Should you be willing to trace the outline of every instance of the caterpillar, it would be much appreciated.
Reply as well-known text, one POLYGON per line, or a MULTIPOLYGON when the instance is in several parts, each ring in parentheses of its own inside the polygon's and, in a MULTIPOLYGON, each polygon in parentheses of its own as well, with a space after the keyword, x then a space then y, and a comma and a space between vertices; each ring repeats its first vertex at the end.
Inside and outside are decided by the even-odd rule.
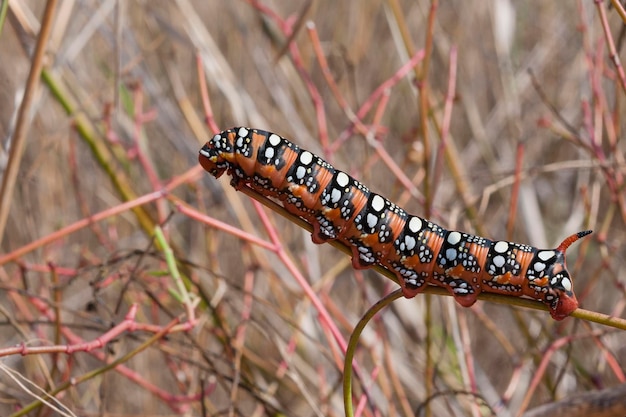
POLYGON ((246 185, 264 195, 279 199, 287 211, 304 219, 313 226, 312 240, 318 244, 333 240, 340 240, 351 248, 353 268, 364 269, 378 264, 395 274, 405 297, 410 298, 421 292, 428 283, 446 288, 458 303, 466 307, 473 305, 481 291, 531 298, 546 304, 554 320, 562 320, 578 307, 571 276, 566 267, 565 253, 570 244, 593 232, 588 230, 576 233, 568 237, 555 249, 539 249, 528 245, 500 240, 496 241, 462 232, 448 230, 426 219, 410 214, 384 197, 369 190, 366 186, 321 158, 278 135, 267 131, 242 127, 235 127, 215 135, 199 150, 199 162, 204 169, 217 178, 227 171, 232 178, 231 185, 238 189, 246 185))

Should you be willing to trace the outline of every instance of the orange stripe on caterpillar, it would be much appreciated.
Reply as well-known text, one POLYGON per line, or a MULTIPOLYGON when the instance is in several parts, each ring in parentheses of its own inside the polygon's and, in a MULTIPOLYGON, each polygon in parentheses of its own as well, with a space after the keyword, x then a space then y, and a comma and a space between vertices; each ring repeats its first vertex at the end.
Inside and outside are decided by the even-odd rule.
POLYGON ((430 221, 408 213, 381 195, 372 192, 364 185, 344 172, 336 169, 321 158, 274 133, 242 127, 238 127, 217 134, 203 146, 199 153, 199 161, 203 168, 217 178, 226 172, 232 177, 231 184, 237 188, 247 185, 262 194, 281 200, 286 210, 307 220, 314 228, 312 238, 315 244, 337 239, 352 248, 352 265, 360 270, 378 264, 396 274, 406 297, 413 297, 423 290, 427 283, 446 288, 460 305, 471 306, 482 291, 531 298, 546 303, 554 320, 562 320, 578 307, 578 302, 573 291, 573 284, 565 262, 565 252, 570 245, 592 231, 583 231, 569 236, 555 249, 540 249, 522 244, 504 241, 494 241, 458 231, 449 231, 430 221))

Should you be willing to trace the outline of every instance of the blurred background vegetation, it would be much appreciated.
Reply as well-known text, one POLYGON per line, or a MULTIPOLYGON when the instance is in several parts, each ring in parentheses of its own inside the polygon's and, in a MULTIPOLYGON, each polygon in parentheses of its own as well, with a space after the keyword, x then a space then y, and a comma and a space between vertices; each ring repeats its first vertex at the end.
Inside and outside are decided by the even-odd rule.
MULTIPOLYGON (((353 271, 347 256, 327 245, 313 246, 308 233, 231 188, 226 178, 216 180, 197 167, 197 150, 217 130, 243 125, 274 131, 321 155, 411 212, 428 217, 445 227, 550 248, 578 230, 594 229, 596 233, 571 249, 568 260, 583 308, 623 317, 626 238, 624 111, 624 85, 614 62, 622 57, 623 22, 608 2, 343 0, 73 1, 44 2, 4 0, 0 44, 0 166, 5 174, 18 131, 25 132, 14 192, 0 196, 8 209, 0 256, 0 347, 3 353, 0 387, 0 415, 66 415, 97 416, 193 415, 198 416, 343 416, 341 399, 342 345, 365 310, 396 286, 373 271, 353 271), (39 88, 26 88, 44 16, 51 18, 39 88), (28 112, 18 112, 25 88, 32 95, 28 112), (301 275, 314 290, 308 294, 294 276, 301 275), (158 243, 152 238, 158 224, 166 236, 158 243), (56 406, 43 394, 55 392, 56 406)), ((462 309, 449 297, 421 296, 396 302, 373 320, 359 342, 354 399, 362 415, 517 415, 532 407, 624 383, 625 333, 579 319, 555 322, 544 312, 479 301, 472 309, 462 309)))

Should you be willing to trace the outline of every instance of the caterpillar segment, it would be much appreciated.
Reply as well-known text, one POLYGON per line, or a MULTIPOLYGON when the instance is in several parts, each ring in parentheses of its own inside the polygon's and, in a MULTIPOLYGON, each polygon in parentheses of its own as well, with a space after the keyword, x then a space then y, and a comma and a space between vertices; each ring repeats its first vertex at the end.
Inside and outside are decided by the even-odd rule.
POLYGON ((569 246, 592 231, 584 231, 568 236, 556 249, 541 249, 518 243, 492 240, 458 231, 449 231, 426 219, 410 214, 384 197, 369 190, 366 186, 309 151, 274 133, 243 127, 238 127, 218 133, 204 145, 199 153, 199 161, 203 168, 217 178, 226 172, 232 177, 231 184, 238 189, 246 184, 261 194, 279 199, 289 212, 303 218, 313 226, 312 240, 318 244, 333 240, 340 240, 352 249, 352 266, 358 270, 380 265, 397 275, 405 297, 410 298, 421 292, 429 284, 445 287, 461 306, 470 307, 482 291, 531 298, 542 302, 548 306, 552 317, 560 321, 577 308, 578 302, 574 293, 572 280, 565 263, 565 253, 569 246))

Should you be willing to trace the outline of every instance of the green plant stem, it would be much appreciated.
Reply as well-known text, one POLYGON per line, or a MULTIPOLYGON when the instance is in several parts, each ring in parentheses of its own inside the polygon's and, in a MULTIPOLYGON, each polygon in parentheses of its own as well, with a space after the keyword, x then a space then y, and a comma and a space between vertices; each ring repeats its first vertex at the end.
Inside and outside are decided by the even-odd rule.
POLYGON ((344 363, 343 386, 344 409, 346 417, 353 417, 354 413, 352 401, 352 377, 353 371, 352 364, 358 341, 362 332, 371 319, 381 310, 397 299, 402 297, 402 291, 398 289, 384 297, 372 306, 358 322, 351 335, 347 348, 344 363))
MULTIPOLYGON (((41 73, 42 78, 44 82, 69 116, 73 117, 75 128, 90 148, 94 157, 110 179, 123 201, 130 201, 136 199, 137 196, 132 189, 130 182, 121 170, 116 167, 114 162, 114 158, 109 150, 104 144, 101 136, 89 118, 84 112, 77 110, 78 106, 73 101, 69 93, 61 81, 54 73, 49 70, 44 68, 41 73)), ((152 234, 155 226, 153 221, 144 207, 139 206, 132 209, 138 221, 146 233, 152 234)))
POLYGON ((0 36, 1 36, 4 25, 6 18, 8 7, 9 0, 5 0, 1 2, 0 11, 0 36))

